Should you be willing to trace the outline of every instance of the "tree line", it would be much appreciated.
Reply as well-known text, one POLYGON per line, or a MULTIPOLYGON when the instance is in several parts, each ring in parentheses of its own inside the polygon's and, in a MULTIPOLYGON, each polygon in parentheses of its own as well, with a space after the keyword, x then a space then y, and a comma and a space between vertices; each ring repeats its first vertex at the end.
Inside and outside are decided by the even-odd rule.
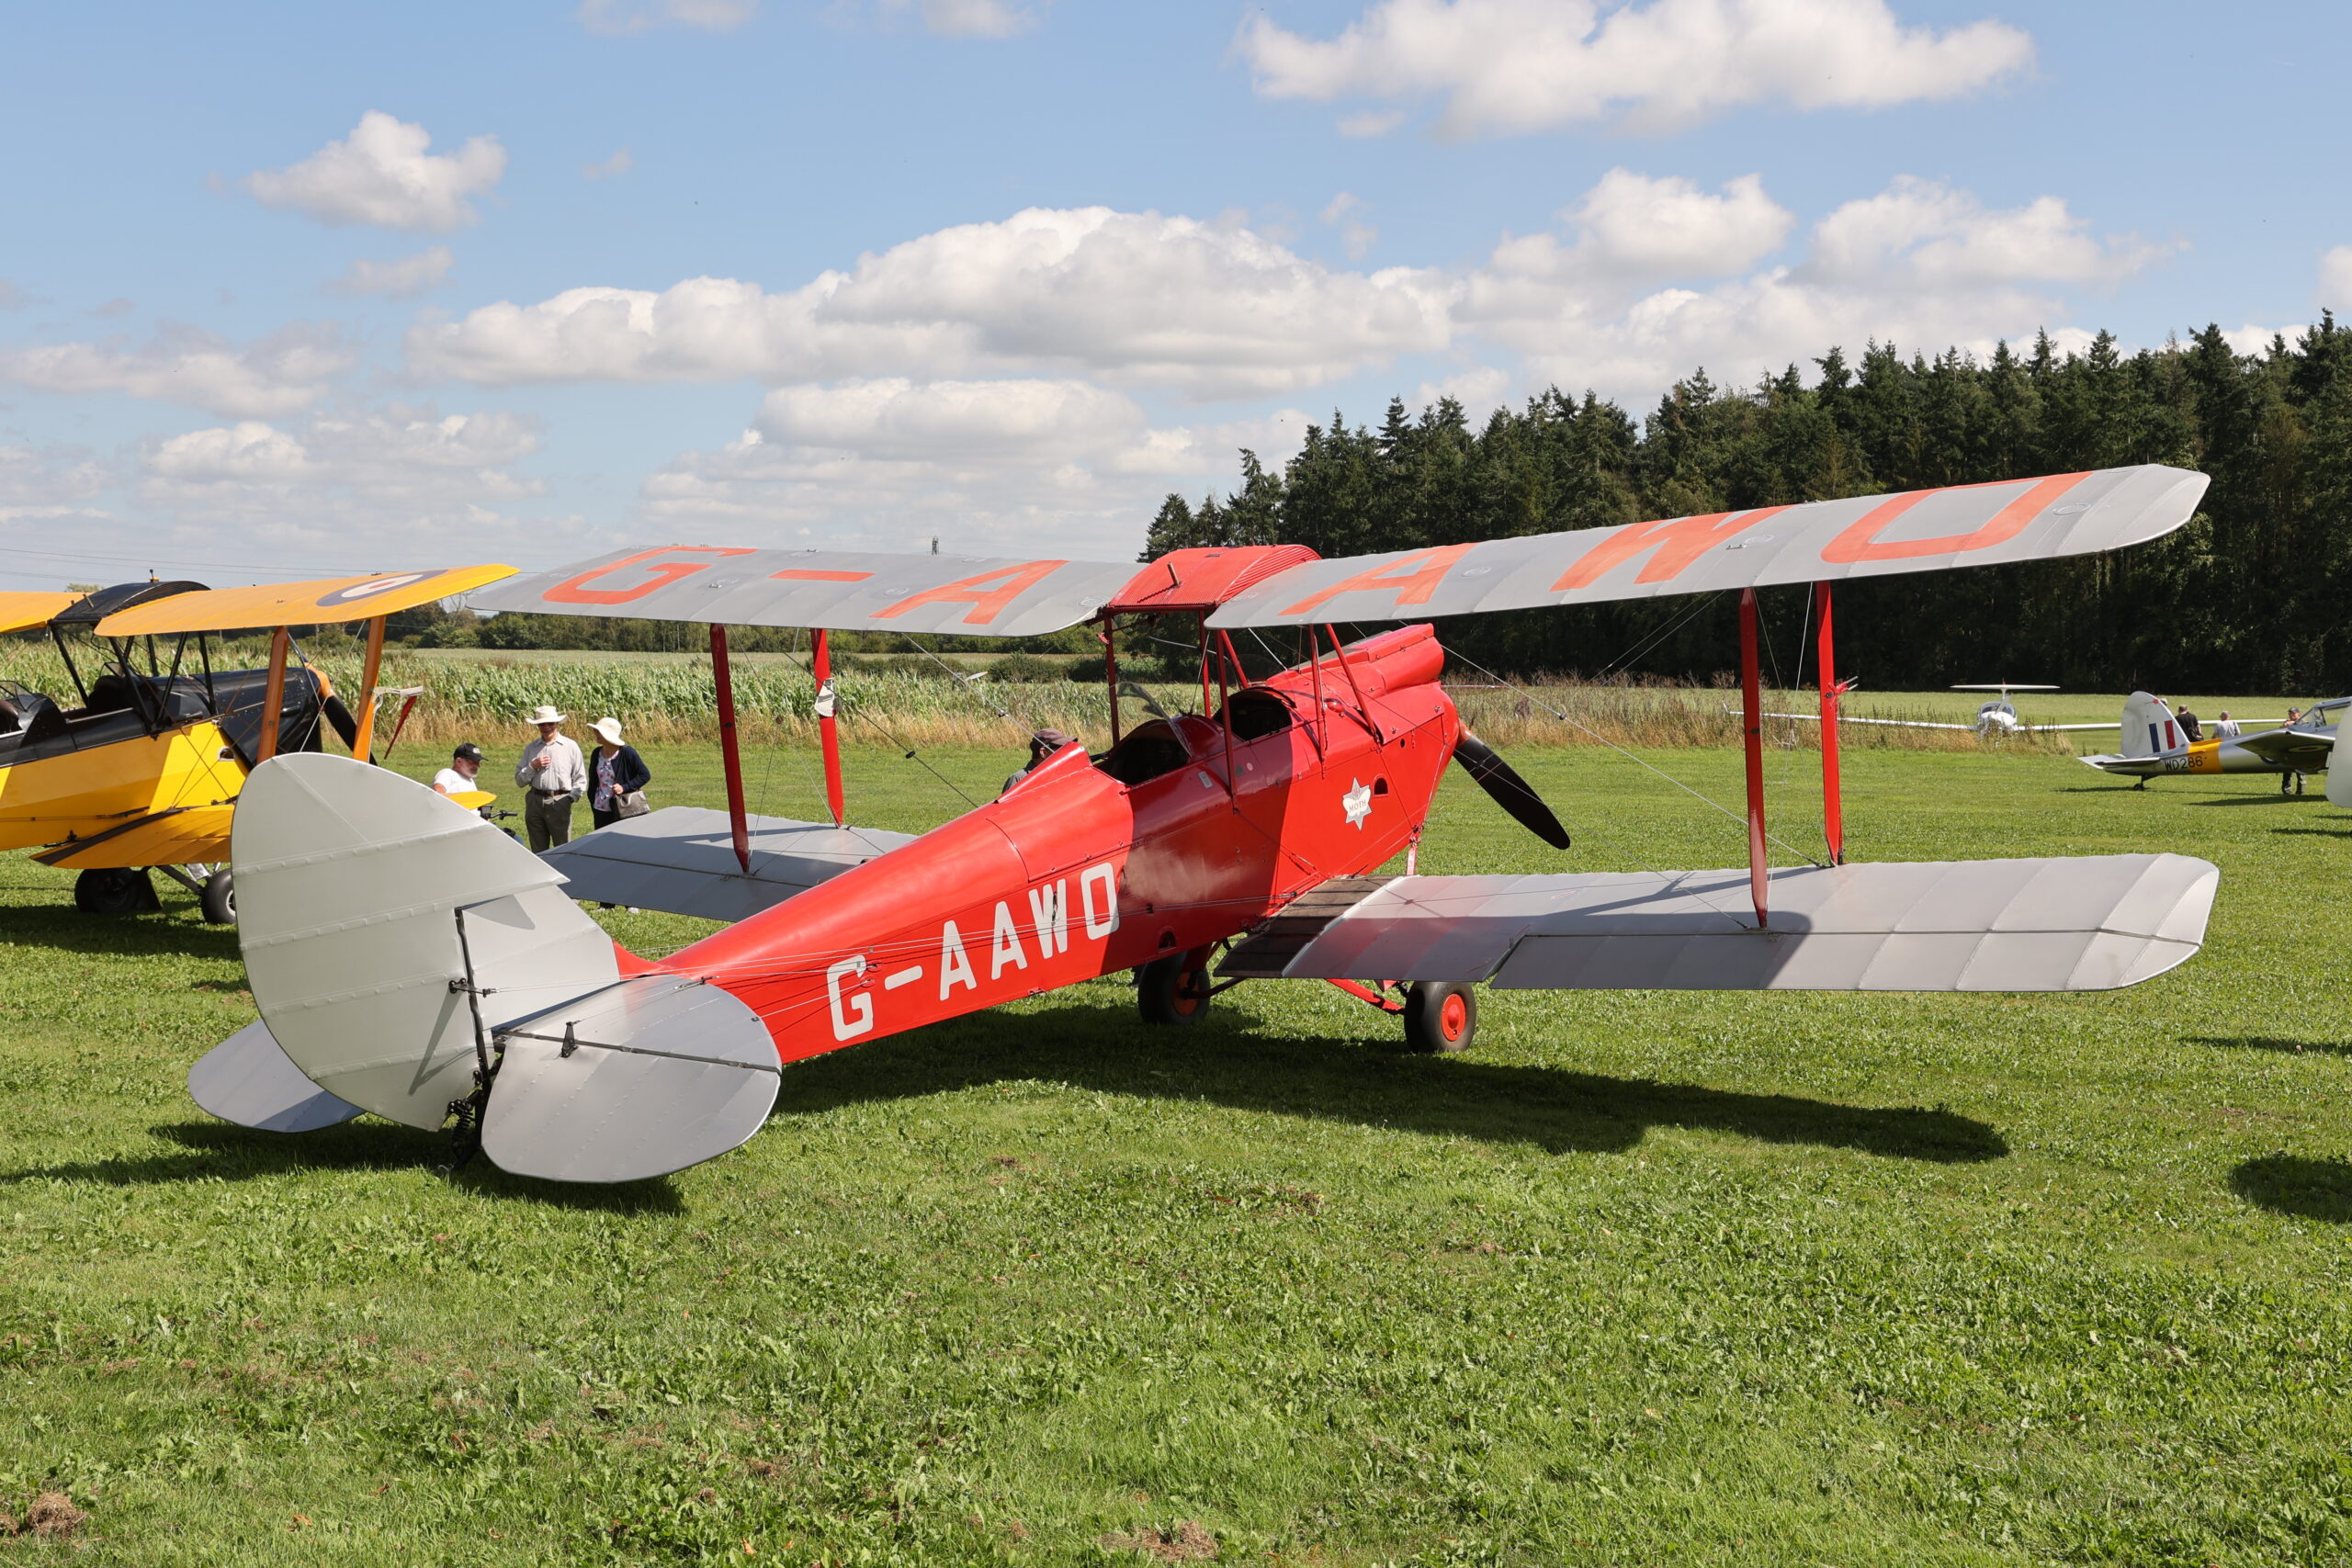
MULTIPOLYGON (((1840 669, 1880 689, 1932 687, 1967 680, 2045 681, 2086 690, 2156 689, 2309 695, 2352 690, 2352 331, 2327 315, 2291 343, 2277 335, 2260 354, 2235 353, 2218 327, 2126 356, 2106 332, 2080 352, 2058 354, 2045 332, 2021 355, 2004 343, 1984 359, 1953 347, 1930 357, 1873 342, 1855 363, 1831 347, 1809 380, 1794 365, 1748 389, 1718 388, 1702 369, 1676 384, 1641 421, 1612 401, 1550 389, 1472 428, 1460 403, 1446 398, 1415 414, 1393 399, 1380 426, 1310 425, 1301 450, 1277 471, 1244 450, 1237 486, 1194 502, 1170 493, 1152 523, 1144 558, 1183 546, 1296 542, 1333 557, 2146 462, 2201 469, 2213 480, 2194 520, 2165 539, 2109 555, 1841 583, 1837 601, 1840 669)), ((1448 644, 1495 670, 1713 679, 1737 663, 1732 595, 1472 616, 1446 627, 1448 644)), ((1805 615, 1805 591, 1790 587, 1759 594, 1776 665, 1792 678, 1805 615)))

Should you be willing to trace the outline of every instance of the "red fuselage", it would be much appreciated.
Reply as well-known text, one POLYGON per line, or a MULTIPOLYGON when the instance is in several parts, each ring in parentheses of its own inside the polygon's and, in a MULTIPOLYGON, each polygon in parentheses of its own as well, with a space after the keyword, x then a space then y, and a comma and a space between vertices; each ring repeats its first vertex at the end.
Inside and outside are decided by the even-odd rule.
POLYGON ((1419 830, 1459 732, 1459 716, 1438 683, 1444 656, 1430 626, 1406 626, 1349 646, 1345 652, 1234 694, 1224 716, 1148 723, 1095 760, 1080 746, 1065 747, 993 802, 668 957, 654 969, 708 977, 757 1011, 787 1063, 1208 946, 1254 927, 1301 893, 1330 878, 1370 872, 1403 850, 1419 830))

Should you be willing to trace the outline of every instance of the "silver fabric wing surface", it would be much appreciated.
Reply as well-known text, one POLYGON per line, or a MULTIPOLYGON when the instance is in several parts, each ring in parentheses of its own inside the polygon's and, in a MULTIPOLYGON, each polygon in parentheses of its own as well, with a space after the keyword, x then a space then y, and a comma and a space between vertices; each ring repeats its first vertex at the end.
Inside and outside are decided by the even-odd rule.
POLYGON ((292 753, 266 761, 250 775, 232 822, 231 853, 238 897, 238 931, 250 986, 270 1033, 304 1077, 349 1103, 416 1128, 438 1128, 450 1102, 472 1091, 478 1058, 469 998, 450 987, 471 970, 486 1023, 497 1024, 614 982, 619 971, 611 939, 560 889, 559 874, 477 814, 401 775, 334 754, 292 753))
POLYGON ((779 1092, 780 1061, 766 1027, 747 1005, 716 985, 675 976, 648 975, 624 980, 498 1030, 503 1053, 481 1126, 483 1152, 503 1169, 519 1175, 578 1182, 616 1182, 659 1176, 715 1157, 740 1145, 758 1131, 779 1092))
POLYGON ((547 571, 511 579, 468 596, 474 609, 846 630, 1024 637, 1048 633, 1090 618, 1138 574, 1136 563, 686 546, 635 547, 547 571))
POLYGON ((2142 982, 2182 963, 2200 947, 2219 877, 2215 866, 2190 857, 2163 854, 1950 863, 1871 863, 1770 872, 1769 929, 1757 930, 1746 870, 1502 876, 1398 877, 1344 913, 1302 948, 1282 972, 1288 977, 1486 981, 1501 989, 1701 989, 1875 991, 2073 991, 2111 989, 2142 982))
POLYGON ((721 810, 677 807, 628 818, 544 852, 542 860, 563 875, 571 897, 731 922, 750 917, 859 864, 914 840, 909 834, 749 816, 750 869, 745 873, 733 852, 729 818, 721 810))
POLYGON ((1215 628, 1405 620, 2008 563, 2109 550, 2155 538, 2188 522, 2210 480, 2201 473, 2152 465, 1628 525, 1306 563, 1267 579, 1227 601, 1208 620, 1215 628))
POLYGON ((201 1109, 219 1119, 257 1130, 294 1134, 342 1123, 364 1113, 362 1110, 317 1087, 292 1063, 262 1021, 256 1021, 230 1036, 193 1065, 187 1078, 190 1096, 201 1109))

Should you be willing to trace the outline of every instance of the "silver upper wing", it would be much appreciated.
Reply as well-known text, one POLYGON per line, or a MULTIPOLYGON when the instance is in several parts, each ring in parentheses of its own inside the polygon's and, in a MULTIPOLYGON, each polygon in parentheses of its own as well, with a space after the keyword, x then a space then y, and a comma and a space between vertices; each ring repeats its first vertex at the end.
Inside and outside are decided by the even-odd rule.
POLYGON ((2202 859, 2160 854, 1944 863, 1889 863, 1771 871, 1768 928, 1757 930, 1746 869, 1662 873, 1398 877, 1350 907, 1302 946, 1280 973, 1288 977, 1486 981, 1499 988, 1793 989, 1850 991, 2068 991, 2114 988, 2142 982, 2183 962, 2201 945, 2219 872, 2202 859))
POLYGON ((2198 472, 2151 465, 1747 511, 1310 562, 1269 578, 1227 601, 1210 618, 1211 626, 1245 627, 1346 621, 1404 620, 2007 563, 2109 550, 2156 538, 2188 522, 2210 480, 2198 472))
POLYGON ((1090 618, 1139 573, 1139 564, 1047 558, 1034 559, 672 545, 654 547, 635 547, 549 570, 510 579, 469 595, 468 604, 479 611, 505 611, 781 626, 1016 637, 1042 635, 1090 618))

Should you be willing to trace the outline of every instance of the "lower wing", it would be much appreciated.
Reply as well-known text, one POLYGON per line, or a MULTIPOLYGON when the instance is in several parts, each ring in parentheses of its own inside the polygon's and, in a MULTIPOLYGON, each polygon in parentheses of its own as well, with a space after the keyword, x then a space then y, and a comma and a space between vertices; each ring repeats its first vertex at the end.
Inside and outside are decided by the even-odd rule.
POLYGON ((2068 991, 2110 989, 2138 983, 2179 964, 2200 947, 2219 877, 2214 865, 2188 856, 2155 855, 1864 864, 1771 871, 1769 927, 1758 929, 1745 870, 1499 876, 1404 876, 1365 887, 1309 931, 1269 929, 1264 954, 1245 942, 1229 956, 1225 970, 1299 977, 1488 982, 1498 988, 1900 991, 2068 991))

